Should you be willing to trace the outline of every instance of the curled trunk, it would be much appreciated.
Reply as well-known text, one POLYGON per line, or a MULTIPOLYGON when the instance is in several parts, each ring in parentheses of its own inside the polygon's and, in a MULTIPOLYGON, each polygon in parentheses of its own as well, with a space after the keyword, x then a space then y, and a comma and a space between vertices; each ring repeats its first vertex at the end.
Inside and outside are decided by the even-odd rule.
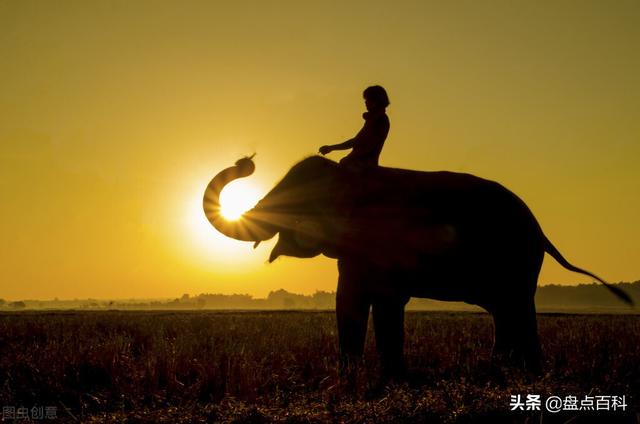
POLYGON ((234 220, 230 220, 221 215, 220 195, 221 191, 227 184, 236 179, 246 177, 254 173, 255 166, 250 157, 239 159, 234 166, 227 168, 220 172, 211 180, 206 189, 203 199, 203 208, 206 216, 210 223, 220 232, 228 237, 243 241, 251 241, 256 242, 269 239, 275 235, 276 231, 261 215, 255 208, 245 213, 239 218, 234 220))

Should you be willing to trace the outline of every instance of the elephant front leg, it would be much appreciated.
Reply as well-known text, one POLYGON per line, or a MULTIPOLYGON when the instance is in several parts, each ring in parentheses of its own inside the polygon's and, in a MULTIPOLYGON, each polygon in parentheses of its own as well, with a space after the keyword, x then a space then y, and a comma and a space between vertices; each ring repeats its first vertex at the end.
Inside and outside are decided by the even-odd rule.
POLYGON ((372 309, 376 342, 376 346, 380 356, 382 366, 383 376, 391 379, 403 378, 405 373, 404 354, 404 309, 408 299, 400 299, 388 298, 374 301, 372 309))
POLYGON ((336 300, 336 308, 340 353, 340 367, 342 375, 346 373, 355 378, 356 368, 363 355, 370 305, 370 300, 364 288, 362 275, 364 270, 357 266, 339 261, 339 276, 336 300))

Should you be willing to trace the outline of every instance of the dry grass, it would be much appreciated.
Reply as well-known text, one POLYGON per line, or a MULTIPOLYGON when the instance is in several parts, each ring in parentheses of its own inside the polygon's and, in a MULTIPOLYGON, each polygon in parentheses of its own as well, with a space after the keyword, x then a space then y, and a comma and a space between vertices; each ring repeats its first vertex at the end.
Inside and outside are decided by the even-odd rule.
POLYGON ((601 412, 578 415, 572 422, 592 419, 638 423, 640 387, 640 317, 636 315, 540 315, 539 324, 547 374, 535 381, 510 372, 499 378, 488 371, 493 326, 488 314, 407 312, 405 349, 411 373, 407 383, 382 386, 372 336, 367 341, 364 367, 359 371, 356 394, 345 389, 338 379, 337 366, 338 355, 333 312, 108 312, 29 312, 0 314, 0 406, 55 405, 64 420, 131 422, 272 422, 394 422, 469 422, 481 420, 516 422, 565 422, 577 414, 555 415, 508 411, 511 394, 572 395, 627 395, 627 413, 605 414, 601 412))

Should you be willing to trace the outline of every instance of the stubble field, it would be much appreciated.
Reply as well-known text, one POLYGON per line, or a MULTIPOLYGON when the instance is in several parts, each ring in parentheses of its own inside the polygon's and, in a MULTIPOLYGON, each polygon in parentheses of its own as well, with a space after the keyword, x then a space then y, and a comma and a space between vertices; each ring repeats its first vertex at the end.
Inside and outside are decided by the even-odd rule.
POLYGON ((640 384, 640 315, 587 315, 539 314, 539 331, 545 357, 545 375, 535 379, 507 370, 497 373, 489 365, 493 328, 490 316, 482 313, 410 312, 406 313, 406 357, 410 373, 406 382, 386 384, 382 383, 370 327, 363 365, 358 372, 355 392, 339 379, 337 338, 334 312, 119 312, 68 312, 25 312, 0 314, 0 404, 4 415, 44 407, 53 419, 71 422, 473 422, 640 422, 639 408, 640 384), (626 407, 606 410, 548 412, 543 401, 550 396, 575 396, 579 401, 599 396, 624 396, 626 407), (541 395, 541 411, 512 411, 512 396, 520 395, 524 403, 528 395, 541 395))

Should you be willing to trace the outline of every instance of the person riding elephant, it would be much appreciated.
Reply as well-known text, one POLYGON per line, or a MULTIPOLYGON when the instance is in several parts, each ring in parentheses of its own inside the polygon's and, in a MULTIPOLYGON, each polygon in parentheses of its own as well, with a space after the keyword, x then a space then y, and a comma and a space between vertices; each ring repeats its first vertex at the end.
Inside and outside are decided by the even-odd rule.
POLYGON ((386 107, 390 104, 388 96, 385 89, 378 85, 367 87, 363 92, 363 96, 367 110, 362 116, 365 121, 364 125, 354 138, 348 140, 342 143, 331 145, 324 145, 320 147, 319 151, 323 156, 335 150, 341 150, 352 149, 350 153, 339 162, 342 167, 354 172, 365 171, 377 167, 379 162, 379 158, 390 128, 389 118, 386 114, 386 107))

